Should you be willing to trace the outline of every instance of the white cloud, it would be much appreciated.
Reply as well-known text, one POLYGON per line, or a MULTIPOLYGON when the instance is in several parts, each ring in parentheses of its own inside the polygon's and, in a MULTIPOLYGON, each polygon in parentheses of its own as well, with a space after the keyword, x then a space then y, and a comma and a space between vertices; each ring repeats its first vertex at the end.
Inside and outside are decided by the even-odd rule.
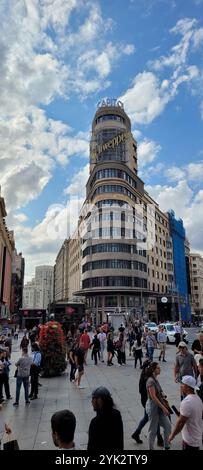
POLYGON ((186 181, 181 181, 175 186, 168 186, 154 185, 156 186, 147 185, 145 188, 153 198, 157 201, 160 206, 161 210, 166 211, 170 210, 171 208, 175 211, 177 216, 180 217, 183 215, 184 211, 188 205, 191 201, 193 195, 193 191, 191 189, 188 185, 186 181))
POLYGON ((202 221, 203 215, 203 190, 200 190, 195 196, 195 193, 188 184, 186 180, 179 182, 175 187, 158 185, 145 187, 151 196, 159 203, 161 210, 166 212, 172 208, 175 212, 177 218, 182 218, 186 231, 186 235, 189 239, 190 243, 191 251, 202 251, 203 227, 202 221))
POLYGON ((59 121, 55 121, 47 119, 45 112, 35 107, 30 107, 28 112, 23 114, 17 114, 6 119, 0 119, 0 167, 2 191, 6 200, 6 204, 8 209, 21 207, 39 195, 52 176, 55 166, 57 162, 63 165, 69 162, 70 157, 76 155, 87 157, 89 146, 87 136, 78 135, 70 136, 70 127, 59 121))
POLYGON ((167 169, 165 173, 169 180, 174 181, 178 181, 186 176, 186 171, 181 168, 174 166, 168 169, 167 169))
POLYGON ((162 112, 165 106, 170 99, 169 95, 161 90, 158 78, 151 72, 144 72, 138 74, 133 81, 132 87, 128 89, 124 95, 119 98, 124 104, 127 113, 129 113, 132 120, 132 122, 141 123, 149 123, 162 112))
POLYGON ((87 181, 89 177, 89 162, 87 165, 80 170, 77 174, 73 175, 71 184, 67 187, 64 191, 65 194, 74 195, 78 195, 78 197, 84 197, 85 199, 85 189, 87 181))
POLYGON ((162 56, 156 60, 148 64, 153 71, 144 71, 135 76, 130 87, 120 98, 124 103, 126 111, 130 114, 132 121, 141 124, 148 124, 161 114, 169 102, 174 99, 178 92, 179 85, 190 81, 193 86, 191 88, 192 93, 196 92, 200 92, 203 81, 199 70, 197 66, 193 64, 188 64, 188 58, 193 49, 199 45, 202 39, 202 28, 197 28, 197 19, 191 19, 185 18, 178 21, 174 28, 170 30, 171 33, 181 35, 180 42, 171 48, 170 53, 166 56, 162 56), (164 69, 171 70, 171 77, 162 77, 164 69))
POLYGON ((136 50, 135 46, 132 44, 129 44, 125 45, 122 49, 123 53, 127 55, 129 55, 133 54, 136 50))
POLYGON ((34 266, 42 264, 54 264, 57 253, 65 238, 69 237, 77 226, 80 210, 83 202, 83 198, 71 197, 71 199, 67 201, 67 205, 51 205, 47 210, 43 220, 33 228, 24 226, 21 222, 10 219, 10 228, 15 230, 15 238, 18 251, 22 251, 26 259, 26 277, 31 278, 34 271, 34 266))
POLYGON ((138 148, 138 168, 142 168, 156 159, 157 156, 161 149, 161 146, 155 142, 149 140, 145 138, 139 145, 138 148))
POLYGON ((185 179, 187 179, 187 181, 195 183, 199 183, 203 181, 203 161, 199 161, 199 162, 190 163, 181 167, 171 166, 173 167, 166 169, 165 174, 170 181, 177 181, 185 179))

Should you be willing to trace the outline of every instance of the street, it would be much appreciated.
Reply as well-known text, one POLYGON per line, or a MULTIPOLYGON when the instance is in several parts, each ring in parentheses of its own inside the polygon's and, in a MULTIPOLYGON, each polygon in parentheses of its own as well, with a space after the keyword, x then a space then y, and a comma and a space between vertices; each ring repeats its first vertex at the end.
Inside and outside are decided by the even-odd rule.
MULTIPOLYGON (((116 404, 122 415, 124 426, 125 450, 144 450, 148 449, 147 440, 147 424, 141 435, 144 444, 138 445, 131 439, 131 435, 143 415, 143 411, 138 390, 140 371, 139 367, 135 371, 133 357, 128 355, 128 342, 126 347, 127 357, 127 365, 119 368, 115 357, 113 361, 115 366, 107 367, 105 363, 99 363, 98 367, 92 364, 90 351, 88 355, 88 364, 85 368, 85 375, 82 379, 82 384, 85 388, 79 390, 69 379, 69 364, 67 371, 61 377, 49 378, 40 378, 39 398, 31 402, 29 406, 25 405, 23 387, 21 391, 20 403, 18 408, 14 408, 15 392, 14 364, 20 355, 19 346, 21 338, 13 342, 12 363, 10 375, 11 394, 14 400, 9 400, 3 405, 6 419, 13 431, 14 436, 18 439, 20 449, 46 450, 55 448, 51 438, 50 420, 52 415, 55 411, 67 408, 71 410, 76 416, 77 421, 75 438, 76 446, 82 449, 86 449, 90 420, 95 416, 91 403, 91 394, 93 389, 102 385, 109 389, 116 404)), ((173 367, 176 351, 176 346, 167 344, 166 363, 161 363, 161 372, 159 379, 163 389, 167 395, 170 404, 179 408, 180 401, 178 384, 174 382, 173 373, 173 367)), ((198 331, 198 328, 188 328, 189 336, 189 348, 198 331)), ((178 435, 173 442, 172 449, 181 449, 181 435, 178 435)), ((154 360, 158 360, 159 350, 155 350, 154 360)), ((176 417, 172 414, 172 424, 176 422, 176 417)))

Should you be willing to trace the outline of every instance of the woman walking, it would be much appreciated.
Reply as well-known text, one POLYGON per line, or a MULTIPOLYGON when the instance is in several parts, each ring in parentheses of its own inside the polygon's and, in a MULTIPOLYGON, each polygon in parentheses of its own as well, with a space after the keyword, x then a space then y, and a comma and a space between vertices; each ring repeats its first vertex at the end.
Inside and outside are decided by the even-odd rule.
POLYGON ((142 337, 141 334, 137 334, 136 337, 136 339, 134 343, 134 347, 133 348, 135 361, 134 366, 136 369, 137 363, 138 358, 140 363, 140 368, 142 368, 142 346, 141 341, 142 337))
POLYGON ((113 365, 112 360, 112 359, 114 355, 114 348, 112 336, 112 332, 108 332, 107 337, 107 365, 109 366, 113 365))
POLYGON ((163 392, 160 384, 157 378, 160 373, 160 365, 156 362, 152 362, 148 368, 148 379, 146 385, 148 395, 148 399, 146 405, 146 411, 148 415, 149 419, 149 433, 148 437, 149 443, 149 449, 152 450, 154 449, 154 443, 157 432, 158 426, 159 424, 164 430, 164 446, 167 451, 170 448, 168 440, 171 430, 171 424, 169 418, 170 413, 168 409, 164 403, 165 396, 163 392))

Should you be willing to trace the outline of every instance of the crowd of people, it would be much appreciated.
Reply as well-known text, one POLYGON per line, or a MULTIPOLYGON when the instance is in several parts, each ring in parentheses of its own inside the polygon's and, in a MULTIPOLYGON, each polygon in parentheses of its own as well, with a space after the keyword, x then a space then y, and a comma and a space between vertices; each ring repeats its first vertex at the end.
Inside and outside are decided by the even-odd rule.
MULTIPOLYGON (((170 406, 167 399, 167 391, 163 391, 159 381, 161 370, 160 364, 166 362, 167 334, 162 324, 156 334, 147 328, 143 329, 141 324, 130 324, 128 329, 121 325, 116 335, 112 329, 107 329, 102 325, 98 326, 90 335, 86 328, 82 331, 75 329, 69 330, 66 337, 67 351, 67 359, 70 365, 69 378, 75 384, 76 388, 83 388, 82 381, 85 367, 89 360, 87 351, 91 350, 91 359, 96 366, 106 362, 107 367, 115 365, 115 359, 119 367, 126 365, 126 350, 128 346, 130 356, 134 355, 134 367, 140 366, 139 391, 144 414, 131 437, 138 444, 142 444, 141 433, 144 426, 148 423, 148 448, 153 451, 157 437, 157 445, 169 450, 172 442, 178 433, 182 432, 182 445, 184 450, 198 450, 202 443, 203 383, 203 329, 193 342, 190 353, 187 345, 184 341, 180 341, 175 354, 174 369, 174 380, 180 384, 180 410, 170 406), (171 421, 172 407, 178 415, 174 429, 172 429, 171 421), (158 361, 154 362, 154 350, 159 347, 158 361), (163 427, 163 436, 160 432, 163 427)), ((118 452, 124 448, 124 437, 122 415, 115 405, 110 391, 105 387, 98 387, 92 394, 92 405, 96 415, 89 424, 87 450, 118 452)), ((42 358, 38 342, 39 330, 33 329, 28 336, 26 330, 20 342, 21 356, 15 363, 16 369, 16 390, 14 406, 19 406, 21 385, 23 384, 26 405, 30 405, 30 400, 38 399, 39 376, 42 358), (29 354, 29 344, 32 350, 29 354)), ((51 420, 52 435, 54 444, 62 449, 75 449, 74 434, 76 426, 76 418, 71 410, 67 409, 55 412, 51 420)), ((9 383, 9 371, 11 363, 12 345, 12 339, 9 334, 7 337, 0 337, 0 403, 11 399, 9 383), (5 400, 3 395, 5 391, 5 400)), ((0 432, 11 433, 10 426, 4 420, 2 411, 0 409, 0 432)))

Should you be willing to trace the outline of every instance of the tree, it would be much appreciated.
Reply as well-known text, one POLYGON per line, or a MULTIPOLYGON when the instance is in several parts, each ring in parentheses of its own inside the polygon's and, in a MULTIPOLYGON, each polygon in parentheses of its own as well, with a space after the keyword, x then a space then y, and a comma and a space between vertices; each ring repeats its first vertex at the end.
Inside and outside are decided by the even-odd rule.
POLYGON ((64 372, 66 368, 66 355, 65 340, 63 331, 61 326, 59 322, 54 321, 50 321, 44 325, 42 325, 40 331, 39 344, 42 354, 42 358, 43 376, 48 377, 57 376, 64 372))

